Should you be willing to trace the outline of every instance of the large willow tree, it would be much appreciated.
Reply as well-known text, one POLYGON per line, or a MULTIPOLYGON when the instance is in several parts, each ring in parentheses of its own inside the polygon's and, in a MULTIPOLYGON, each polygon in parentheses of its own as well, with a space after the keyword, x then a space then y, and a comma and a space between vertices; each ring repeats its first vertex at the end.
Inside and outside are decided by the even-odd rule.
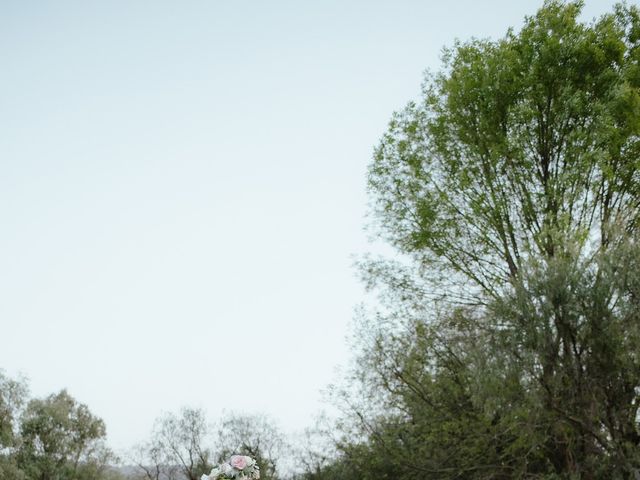
POLYGON ((632 235, 637 232, 640 201, 640 138, 640 48, 640 28, 637 9, 620 7, 591 26, 577 21, 582 4, 550 2, 534 17, 528 19, 520 33, 509 32, 501 41, 476 40, 459 44, 445 55, 444 71, 426 80, 423 99, 395 115, 375 154, 369 180, 386 237, 401 250, 469 279, 486 294, 496 295, 504 282, 516 276, 523 262, 531 256, 551 258, 563 253, 570 241, 578 240, 581 249, 593 250, 595 242, 607 247, 612 225, 620 226, 632 235))
POLYGON ((365 341, 353 378, 361 387, 361 403, 348 391, 343 397, 355 420, 344 428, 355 435, 343 437, 344 462, 360 472, 359 478, 607 478, 636 478, 640 468, 638 412, 640 401, 640 222, 640 13, 636 7, 621 5, 593 23, 580 22, 581 2, 549 1, 516 32, 510 31, 499 41, 475 40, 457 44, 445 54, 442 72, 426 77, 421 101, 412 103, 394 116, 375 153, 368 179, 381 235, 409 259, 412 273, 385 263, 367 263, 367 280, 387 284, 386 307, 366 325, 374 333, 365 341))

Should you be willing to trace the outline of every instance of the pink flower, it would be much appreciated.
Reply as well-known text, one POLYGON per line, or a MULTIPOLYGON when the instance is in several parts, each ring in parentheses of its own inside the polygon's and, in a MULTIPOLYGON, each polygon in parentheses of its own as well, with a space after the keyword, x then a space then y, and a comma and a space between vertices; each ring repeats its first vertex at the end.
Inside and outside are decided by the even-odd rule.
POLYGON ((231 466, 239 470, 243 470, 247 465, 247 461, 245 456, 239 455, 235 455, 231 457, 230 462, 231 466))

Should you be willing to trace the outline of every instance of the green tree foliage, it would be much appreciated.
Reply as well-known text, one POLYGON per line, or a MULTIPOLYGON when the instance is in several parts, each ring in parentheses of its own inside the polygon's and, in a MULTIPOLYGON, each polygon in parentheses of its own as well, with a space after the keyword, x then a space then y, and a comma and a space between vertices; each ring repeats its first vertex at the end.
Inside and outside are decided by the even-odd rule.
POLYGON ((103 442, 106 435, 106 429, 103 421, 92 414, 86 405, 79 403, 65 390, 42 399, 34 399, 30 401, 22 415, 20 429, 21 442, 18 454, 18 464, 25 473, 28 479, 40 480, 85 479, 95 479, 106 473, 108 464, 114 458, 103 442))
POLYGON ((368 178, 381 233, 407 260, 402 262, 370 261, 362 263, 366 284, 381 291, 380 305, 374 313, 365 312, 358 332, 359 354, 346 387, 335 394, 345 413, 341 423, 340 455, 332 465, 306 473, 304 478, 413 479, 498 479, 521 478, 570 479, 627 479, 640 473, 638 414, 640 399, 640 323, 638 304, 640 281, 638 233, 640 213, 640 10, 623 4, 591 24, 579 22, 582 2, 549 1, 516 32, 510 30, 503 39, 463 41, 445 53, 443 71, 426 79, 422 99, 395 114, 374 155, 368 178))
POLYGON ((635 239, 617 240, 617 246, 587 260, 578 260, 571 256, 531 264, 511 292, 493 306, 491 314, 500 321, 500 328, 494 328, 499 350, 512 359, 528 398, 539 412, 537 422, 529 422, 529 429, 535 429, 540 440, 537 448, 558 472, 566 471, 588 478, 627 478, 640 467, 640 436, 638 428, 638 403, 640 391, 640 304, 640 248, 635 239))
POLYGON ((25 382, 20 380, 15 380, 8 377, 0 370, 0 448, 6 448, 15 446, 17 431, 17 425, 20 409, 24 405, 28 390, 25 382))
POLYGON ((28 389, 26 381, 22 379, 15 380, 8 377, 0 370, 0 479, 15 480, 111 480, 122 478, 109 466, 116 461, 115 455, 104 445, 105 427, 103 421, 93 415, 85 405, 79 403, 65 390, 45 398, 28 400, 28 389))
POLYGON ((377 149, 369 179, 383 233, 399 250, 414 255, 418 260, 481 288, 483 293, 495 296, 529 256, 552 257, 562 253, 566 245, 578 239, 581 250, 592 248, 594 239, 607 246, 611 223, 621 223, 629 234, 636 234, 638 226, 640 127, 640 28, 637 9, 621 7, 590 26, 578 22, 581 2, 564 4, 550 0, 534 17, 528 18, 520 33, 510 32, 500 41, 475 40, 457 45, 446 53, 444 71, 426 80, 422 103, 411 103, 395 116, 377 149))
POLYGON ((28 390, 25 380, 15 380, 8 377, 0 370, 0 478, 20 480, 24 478, 23 474, 16 465, 15 454, 19 441, 19 436, 18 425, 21 409, 26 401, 28 390))

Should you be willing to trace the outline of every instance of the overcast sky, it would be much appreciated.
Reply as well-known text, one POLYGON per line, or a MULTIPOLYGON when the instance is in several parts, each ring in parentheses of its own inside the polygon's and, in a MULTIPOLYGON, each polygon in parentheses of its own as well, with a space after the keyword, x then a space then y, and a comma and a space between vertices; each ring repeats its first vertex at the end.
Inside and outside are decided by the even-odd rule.
MULTIPOLYGON (((503 36, 508 26, 517 26, 542 3, 530 0, 258 1, 36 1, 0 1, 0 295, 0 367, 12 376, 27 375, 33 395, 42 396, 64 388, 106 421, 110 444, 120 450, 147 437, 155 416, 187 405, 205 408, 213 420, 223 409, 271 414, 287 432, 302 429, 323 406, 320 391, 334 379, 334 370, 351 356, 345 340, 355 307, 364 298, 350 258, 370 250, 364 230, 366 206, 365 177, 372 150, 393 112, 418 95, 424 69, 438 69, 441 48, 459 38, 503 36)), ((611 10, 612 0, 587 0, 585 19, 611 10)))

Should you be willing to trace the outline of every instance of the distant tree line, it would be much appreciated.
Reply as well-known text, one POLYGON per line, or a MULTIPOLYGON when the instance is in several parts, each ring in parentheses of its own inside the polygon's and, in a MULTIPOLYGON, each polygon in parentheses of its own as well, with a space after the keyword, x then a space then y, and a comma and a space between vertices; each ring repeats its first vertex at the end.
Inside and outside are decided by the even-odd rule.
POLYGON ((88 407, 74 399, 66 390, 41 398, 30 398, 26 380, 10 378, 0 370, 0 480, 122 480, 126 479, 149 480, 200 480, 201 474, 208 474, 213 466, 227 459, 233 454, 249 455, 258 461, 262 480, 279 480, 285 478, 279 461, 287 455, 288 444, 275 422, 265 415, 228 413, 216 422, 210 422, 202 409, 184 408, 177 413, 166 412, 157 418, 148 440, 132 448, 121 460, 107 447, 105 423, 89 411, 88 407), (115 468, 124 463, 128 468, 115 468))
POLYGON ((142 480, 200 480, 202 474, 209 474, 214 465, 228 460, 230 456, 235 454, 248 455, 255 459, 260 469, 262 480, 279 480, 283 478, 279 462, 287 453, 287 441, 275 423, 265 415, 228 413, 216 422, 209 422, 203 410, 185 407, 178 413, 166 413, 157 418, 149 440, 135 447, 132 452, 131 460, 137 467, 135 478, 142 480))

